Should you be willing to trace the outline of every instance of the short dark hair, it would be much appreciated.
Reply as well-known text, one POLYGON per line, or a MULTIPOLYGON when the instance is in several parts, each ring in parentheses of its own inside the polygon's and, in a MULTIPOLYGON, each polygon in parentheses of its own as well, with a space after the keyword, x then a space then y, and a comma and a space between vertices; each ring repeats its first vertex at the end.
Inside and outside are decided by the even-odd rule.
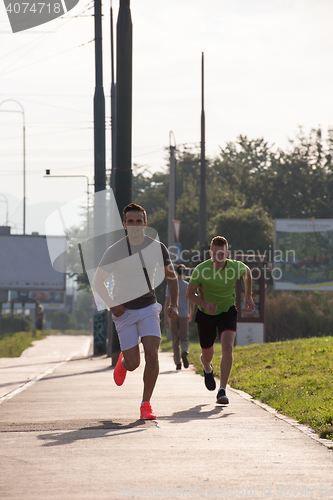
POLYGON ((215 246, 219 246, 221 247, 226 246, 228 249, 228 242, 225 237, 219 236, 215 236, 211 241, 210 248, 212 248, 215 244, 215 246))
POLYGON ((176 267, 176 271, 179 276, 184 276, 186 272, 186 268, 184 264, 180 264, 176 267))
POLYGON ((139 205, 133 203, 129 203, 123 210, 123 221, 126 222, 126 213, 132 211, 140 211, 144 216, 144 221, 146 224, 147 220, 147 215, 145 209, 139 205))

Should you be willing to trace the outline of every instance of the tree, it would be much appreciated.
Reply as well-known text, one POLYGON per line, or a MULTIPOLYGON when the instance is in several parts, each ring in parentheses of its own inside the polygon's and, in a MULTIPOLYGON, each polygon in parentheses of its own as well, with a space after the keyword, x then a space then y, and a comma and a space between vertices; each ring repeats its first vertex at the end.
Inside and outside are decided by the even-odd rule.
POLYGON ((70 328, 70 316, 67 312, 63 311, 48 311, 47 314, 47 320, 51 320, 51 328, 54 329, 65 330, 70 328))
MULTIPOLYGON (((258 253, 264 253, 268 251, 273 239, 273 221, 261 206, 254 205, 250 208, 236 207, 232 207, 225 212, 217 215, 209 221, 213 225, 210 233, 210 237, 217 235, 225 236, 232 248, 232 252, 239 251, 246 253, 253 252, 258 253)), ((232 253, 231 259, 234 254, 232 253)))
MULTIPOLYGON (((250 248, 262 252, 267 250, 269 244, 273 245, 273 218, 333 218, 333 130, 328 130, 328 139, 324 141, 321 128, 311 130, 307 138, 301 128, 295 139, 290 141, 287 150, 275 149, 262 138, 254 139, 241 135, 233 142, 229 142, 220 152, 217 157, 206 160, 207 221, 207 239, 219 233, 227 237, 234 246, 246 250, 250 248)), ((176 218, 181 221, 180 239, 183 249, 191 250, 198 249, 199 245, 198 241, 200 157, 197 153, 187 150, 177 153, 176 178, 176 218)), ((147 212, 149 225, 157 231, 162 242, 167 243, 168 219, 169 172, 165 169, 150 175, 148 169, 133 176, 133 201, 143 206, 147 212)), ((85 228, 74 228, 69 235, 72 242, 70 252, 71 272, 81 272, 80 261, 75 237, 80 237, 85 228)), ((84 287, 84 280, 81 275, 80 279, 84 287)))
POLYGON ((260 203, 266 212, 273 218, 329 218, 333 216, 332 201, 333 173, 332 163, 333 141, 333 131, 329 130, 326 145, 323 141, 321 128, 311 130, 308 138, 301 128, 295 140, 289 140, 289 148, 286 152, 279 149, 275 151, 262 139, 250 140, 245 136, 240 136, 235 143, 228 143, 226 147, 220 151, 220 156, 216 162, 215 167, 233 194, 236 203, 237 192, 243 197, 244 208, 260 203))

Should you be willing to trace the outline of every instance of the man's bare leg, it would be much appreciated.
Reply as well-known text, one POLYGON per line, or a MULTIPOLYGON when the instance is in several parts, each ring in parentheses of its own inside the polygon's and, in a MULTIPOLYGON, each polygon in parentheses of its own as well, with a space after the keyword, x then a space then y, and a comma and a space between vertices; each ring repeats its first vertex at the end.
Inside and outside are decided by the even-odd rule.
POLYGON ((143 389, 143 396, 142 401, 150 401, 156 382, 158 376, 159 370, 159 365, 158 354, 160 343, 160 338, 155 336, 146 336, 142 338, 142 343, 144 348, 145 358, 145 365, 143 377, 144 388, 143 389))
POLYGON ((213 357, 214 353, 214 345, 209 348, 202 349, 201 357, 201 361, 203 365, 204 370, 208 373, 211 371, 211 361, 213 357))
POLYGON ((230 330, 226 330, 221 333, 222 356, 220 367, 220 387, 226 389, 229 377, 231 371, 233 359, 233 349, 236 333, 236 332, 230 330))
POLYGON ((137 345, 129 349, 122 351, 123 356, 122 363, 123 367, 127 370, 130 371, 134 371, 140 364, 140 355, 139 346, 137 345))
POLYGON ((209 348, 202 348, 201 359, 204 369, 204 380, 206 388, 211 391, 215 390, 216 386, 216 382, 215 382, 211 361, 213 357, 214 351, 214 345, 209 348))

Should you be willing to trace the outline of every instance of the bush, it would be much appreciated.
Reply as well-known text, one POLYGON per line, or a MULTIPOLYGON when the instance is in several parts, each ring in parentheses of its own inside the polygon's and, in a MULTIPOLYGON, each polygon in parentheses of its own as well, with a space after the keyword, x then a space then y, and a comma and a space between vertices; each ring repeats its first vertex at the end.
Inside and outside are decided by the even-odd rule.
MULTIPOLYGON (((1 318, 0 330, 0 334, 3 334, 19 332, 23 330, 22 326, 22 318, 21 314, 16 314, 12 316, 9 314, 4 314, 1 318)), ((29 332, 33 327, 32 322, 32 318, 29 314, 25 317, 24 330, 29 332)))
POLYGON ((31 347, 33 341, 40 340, 46 337, 45 333, 41 331, 18 331, 20 332, 10 333, 6 335, 0 336, 0 358, 3 357, 9 358, 10 357, 20 357, 23 351, 29 347, 31 347))
POLYGON ((266 341, 273 342, 290 339, 315 337, 322 336, 329 336, 333 335, 333 295, 331 292, 283 291, 276 291, 270 290, 266 296, 266 341))
POLYGON ((56 329, 63 330, 71 328, 71 318, 69 314, 67 312, 63 311, 49 311, 51 312, 47 312, 47 320, 51 320, 51 327, 52 329, 56 329))
POLYGON ((232 248, 232 251, 241 250, 245 253, 251 251, 263 253, 268 250, 273 241, 273 221, 261 206, 254 204, 251 208, 233 207, 222 213, 219 213, 209 221, 214 228, 210 231, 208 240, 215 235, 222 235, 229 241, 229 248, 232 248))
POLYGON ((66 311, 46 311, 46 320, 51 322, 50 329, 67 330, 69 329, 74 330, 89 330, 93 312, 92 308, 93 298, 91 293, 81 291, 78 295, 78 307, 75 307, 71 316, 66 311))

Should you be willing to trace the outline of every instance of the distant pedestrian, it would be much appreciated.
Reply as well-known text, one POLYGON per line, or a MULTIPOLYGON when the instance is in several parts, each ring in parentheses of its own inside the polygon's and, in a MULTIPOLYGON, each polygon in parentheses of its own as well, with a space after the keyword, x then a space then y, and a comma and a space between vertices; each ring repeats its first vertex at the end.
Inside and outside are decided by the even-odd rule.
POLYGON ((189 337, 189 324, 192 320, 193 310, 194 312, 194 306, 193 302, 189 301, 186 295, 188 284, 185 280, 186 268, 182 263, 176 267, 176 271, 178 279, 179 291, 179 313, 177 318, 171 319, 168 317, 167 312, 170 305, 170 296, 168 288, 166 290, 166 296, 164 308, 164 323, 166 328, 170 328, 172 337, 173 349, 173 354, 176 370, 181 370, 181 360, 182 358, 184 368, 188 368, 189 364, 188 359, 189 337))
POLYGON ((255 306, 252 297, 252 277, 251 270, 242 262, 228 259, 228 241, 223 237, 217 236, 211 240, 210 252, 211 258, 198 265, 193 271, 187 291, 187 298, 199 306, 195 318, 202 352, 201 356, 204 372, 205 384, 208 390, 213 391, 216 387, 211 361, 213 357, 215 341, 218 335, 222 346, 222 357, 220 367, 220 388, 217 395, 217 404, 228 404, 229 400, 226 394, 226 389, 232 365, 233 355, 233 347, 237 329, 237 311, 235 304, 234 286, 238 278, 243 276, 245 287, 245 295, 244 302, 247 309, 252 311, 255 306))
POLYGON ((36 330, 41 330, 43 329, 44 321, 44 308, 40 303, 37 307, 35 319, 35 326, 36 330))
POLYGON ((108 248, 103 256, 95 275, 94 282, 94 287, 99 296, 112 311, 112 317, 118 333, 122 353, 120 355, 114 371, 114 381, 119 386, 123 384, 128 371, 133 371, 140 365, 140 355, 139 346, 140 338, 143 345, 145 356, 145 365, 143 379, 144 384, 140 415, 141 419, 156 419, 156 414, 152 411, 150 400, 155 386, 159 371, 158 352, 161 338, 159 314, 162 306, 157 303, 156 294, 153 288, 155 273, 158 266, 162 269, 166 277, 171 300, 167 313, 170 318, 176 318, 178 314, 178 283, 167 248, 160 242, 145 235, 145 228, 147 224, 147 216, 145 210, 140 206, 132 203, 124 208, 123 213, 124 226, 127 231, 127 236, 108 248), (113 297, 112 299, 104 282, 113 274, 113 297))

